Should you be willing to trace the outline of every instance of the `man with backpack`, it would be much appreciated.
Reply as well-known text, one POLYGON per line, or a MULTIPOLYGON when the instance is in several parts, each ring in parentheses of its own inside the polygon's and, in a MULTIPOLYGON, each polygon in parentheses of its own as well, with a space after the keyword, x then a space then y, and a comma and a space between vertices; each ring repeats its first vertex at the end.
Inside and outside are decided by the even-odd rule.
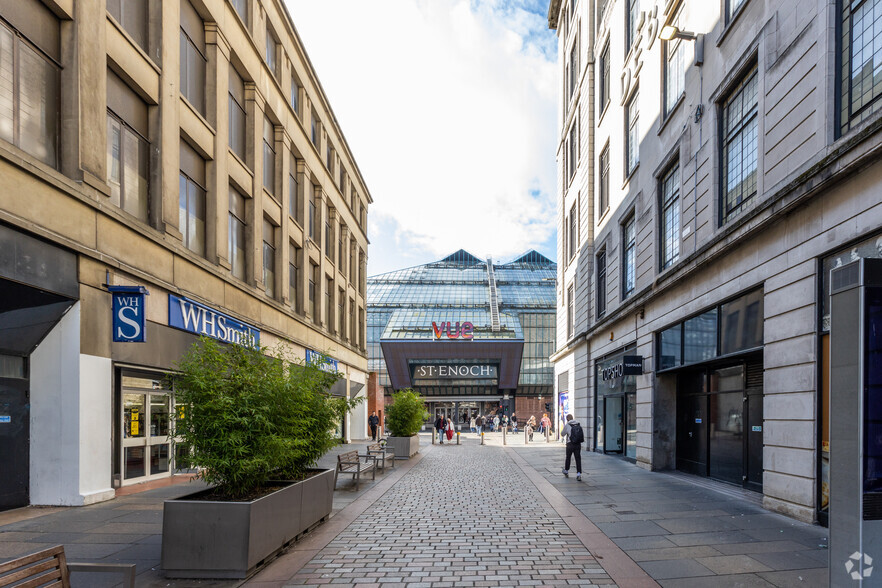
POLYGON ((581 481, 581 444, 584 440, 584 435, 583 430, 578 421, 575 421, 573 415, 569 414, 565 417, 567 422, 561 434, 567 438, 565 466, 562 472, 565 477, 568 477, 569 470, 571 461, 571 457, 575 456, 575 461, 577 472, 577 481, 581 481))

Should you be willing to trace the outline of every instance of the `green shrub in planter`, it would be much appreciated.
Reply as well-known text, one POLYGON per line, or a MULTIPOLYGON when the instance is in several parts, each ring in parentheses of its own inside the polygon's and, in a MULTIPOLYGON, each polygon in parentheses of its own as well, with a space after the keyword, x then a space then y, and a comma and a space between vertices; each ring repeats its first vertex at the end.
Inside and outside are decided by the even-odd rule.
POLYGON ((407 389, 394 393, 392 403, 386 407, 386 425, 393 437, 411 437, 419 432, 428 416, 425 407, 424 399, 413 390, 407 389))
POLYGON ((177 364, 177 372, 173 376, 177 410, 174 425, 175 434, 187 449, 178 467, 200 467, 198 477, 217 487, 217 494, 234 499, 249 497, 270 479, 298 479, 324 454, 338 443, 331 428, 339 407, 327 392, 339 375, 324 371, 318 365, 286 360, 288 353, 284 347, 262 348, 258 345, 228 345, 202 337, 177 364))

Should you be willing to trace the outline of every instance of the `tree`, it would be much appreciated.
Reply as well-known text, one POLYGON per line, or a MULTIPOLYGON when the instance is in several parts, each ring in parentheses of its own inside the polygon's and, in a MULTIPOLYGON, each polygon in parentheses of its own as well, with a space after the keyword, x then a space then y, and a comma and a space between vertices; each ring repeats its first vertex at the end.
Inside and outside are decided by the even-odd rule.
POLYGON ((409 437, 414 435, 421 429, 424 422, 428 417, 425 407, 424 399, 410 388, 393 393, 393 402, 386 407, 386 424, 392 436, 399 437, 409 437))

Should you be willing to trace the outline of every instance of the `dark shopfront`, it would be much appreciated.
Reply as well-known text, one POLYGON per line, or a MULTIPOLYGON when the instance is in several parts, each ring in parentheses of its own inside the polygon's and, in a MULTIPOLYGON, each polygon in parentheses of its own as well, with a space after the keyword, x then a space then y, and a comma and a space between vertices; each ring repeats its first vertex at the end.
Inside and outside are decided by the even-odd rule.
POLYGON ((596 396, 595 401, 595 451, 608 454, 619 454, 631 460, 636 460, 636 376, 624 373, 625 357, 633 353, 633 345, 598 360, 595 365, 596 396))
POLYGON ((662 331, 658 337, 660 365, 658 378, 676 378, 676 468, 681 471, 738 485, 758 492, 762 491, 763 461, 763 359, 762 290, 755 290, 711 309, 662 331))

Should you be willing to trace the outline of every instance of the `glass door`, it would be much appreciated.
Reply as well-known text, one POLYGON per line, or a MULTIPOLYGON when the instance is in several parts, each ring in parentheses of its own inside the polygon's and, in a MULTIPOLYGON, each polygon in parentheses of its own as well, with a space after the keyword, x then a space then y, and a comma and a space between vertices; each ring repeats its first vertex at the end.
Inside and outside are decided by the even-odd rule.
POLYGON ((636 443, 637 431, 636 416, 637 412, 636 407, 636 394, 626 394, 624 400, 626 405, 625 422, 625 448, 625 456, 636 460, 636 443))
POLYGON ((605 436, 604 447, 604 453, 622 453, 623 449, 623 397, 618 396, 614 397, 604 397, 605 436))
POLYGON ((132 376, 123 374, 122 379, 122 441, 121 445, 122 481, 123 485, 169 476, 173 468, 171 450, 170 423, 173 407, 173 397, 171 391, 163 389, 159 380, 132 376))

